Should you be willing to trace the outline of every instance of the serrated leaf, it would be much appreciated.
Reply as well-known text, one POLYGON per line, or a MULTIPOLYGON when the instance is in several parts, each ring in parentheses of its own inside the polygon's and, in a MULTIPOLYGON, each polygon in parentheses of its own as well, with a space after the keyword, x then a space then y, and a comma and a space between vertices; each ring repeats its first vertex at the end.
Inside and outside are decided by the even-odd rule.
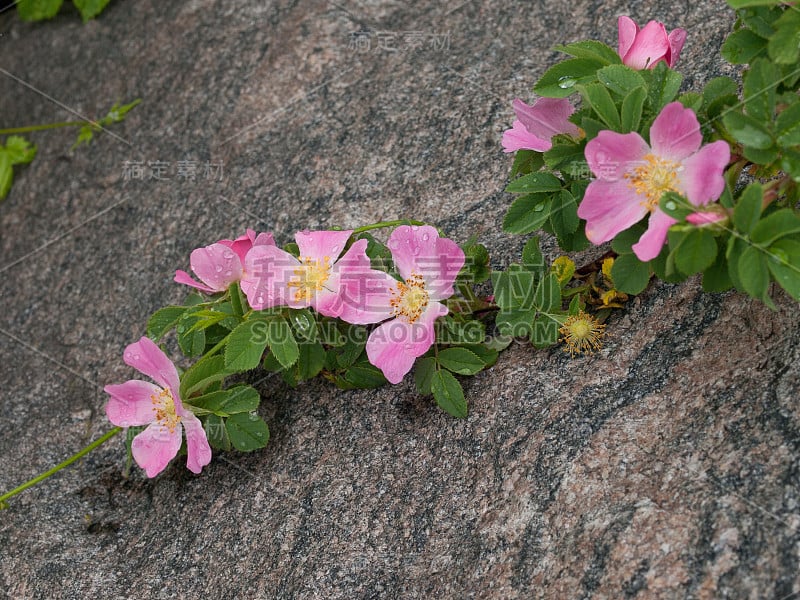
POLYGON ((225 420, 225 427, 231 443, 235 449, 244 452, 250 452, 264 447, 268 443, 270 435, 267 424, 254 412, 248 413, 240 413, 232 415, 225 420))
POLYGON ((780 144, 785 147, 800 145, 800 100, 796 102, 781 112, 776 119, 776 133, 780 144))
POLYGON ((216 450, 227 451, 231 451, 231 442, 226 428, 224 419, 218 415, 210 414, 202 418, 204 422, 204 427, 208 441, 212 448, 216 450))
POLYGON ((703 272, 702 285, 704 291, 709 292, 722 292, 731 288, 733 284, 729 275, 729 271, 727 261, 725 257, 725 253, 718 248, 718 252, 714 264, 703 272))
POLYGON ((537 348, 546 348, 557 343, 559 336, 559 323, 548 315, 541 315, 535 320, 530 338, 533 345, 537 348))
POLYGON ((74 5, 76 6, 81 14, 84 23, 100 14, 105 8, 110 1, 111 0, 72 0, 74 5))
POLYGON ((550 218, 554 233, 560 239, 575 232, 579 226, 580 220, 577 214, 577 203, 573 195, 568 190, 562 190, 561 192, 553 195, 550 218))
POLYGON ((784 290, 792 296, 795 300, 800 301, 800 241, 785 238, 778 241, 770 247, 767 262, 769 268, 774 278, 784 290))
POLYGON ((378 368, 371 364, 366 360, 360 360, 347 369, 344 376, 344 380, 354 387, 362 389, 370 389, 382 386, 388 382, 382 372, 378 368))
POLYGON ((750 237, 753 242, 765 246, 769 246, 776 240, 782 237, 795 233, 800 232, 800 220, 793 210, 789 209, 781 209, 760 220, 753 229, 750 237))
POLYGON ((633 254, 623 254, 616 259, 612 268, 612 277, 617 290, 628 294, 635 295, 640 293, 644 290, 648 283, 650 278, 650 270, 648 264, 642 262, 633 254))
POLYGON ((733 213, 733 222, 737 230, 745 234, 750 234, 753 229, 758 222, 761 213, 763 201, 763 190, 760 184, 754 183, 747 186, 739 199, 733 213))
POLYGON ((201 409, 206 410, 223 417, 234 414, 255 411, 260 403, 260 397, 257 391, 253 388, 249 386, 238 386, 225 390, 216 391, 186 400, 187 404, 201 409))
MULTIPOLYGON (((243 322, 231 332, 225 350, 225 365, 228 370, 236 372, 251 370, 258 366, 269 341, 268 332, 268 322, 259 319, 243 322)), ((290 325, 283 321, 287 330, 290 325)))
POLYGON ((737 111, 729 111, 723 118, 723 122, 725 126, 734 138, 744 145, 760 150, 771 148, 774 143, 772 135, 763 123, 754 118, 737 111))
POLYGON ((558 178, 551 174, 543 172, 534 172, 511 181, 506 188, 506 192, 517 193, 530 194, 557 191, 562 188, 562 183, 558 178))
POLYGON ((539 170, 543 166, 542 153, 527 149, 521 149, 516 152, 510 175, 512 179, 520 174, 528 174, 539 170))
POLYGON ((308 380, 316 376, 322 369, 325 363, 326 353, 322 345, 317 341, 312 343, 301 343, 299 346, 299 358, 297 363, 298 373, 299 380, 308 380))
POLYGON ((604 62, 594 59, 576 58, 561 62, 548 69, 534 86, 534 90, 538 95, 546 97, 561 98, 567 97, 575 91, 575 86, 579 84, 586 84, 596 80, 596 73, 598 69, 604 66, 604 62))
POLYGON ((675 254, 675 265, 683 274, 690 275, 703 271, 713 264, 717 253, 717 245, 714 237, 707 229, 697 228, 688 232, 678 247, 672 250, 675 254))
POLYGON ((687 92, 680 95, 677 99, 684 107, 692 110, 696 113, 700 110, 703 105, 703 95, 693 92, 687 92))
POLYGON ((422 395, 427 395, 431 393, 431 389, 433 378, 436 372, 436 361, 434 357, 424 357, 417 360, 414 367, 414 373, 415 385, 418 393, 422 395))
POLYGON ((554 273, 550 273, 539 281, 534 298, 534 302, 535 306, 539 311, 548 313, 561 308, 561 287, 557 277, 554 273))
POLYGON ((679 73, 668 68, 665 62, 661 61, 653 69, 642 72, 647 74, 649 79, 648 86, 648 98, 651 110, 655 113, 660 113, 664 106, 673 100, 679 91, 683 78, 679 73))
POLYGON ((637 131, 640 125, 643 107, 645 101, 647 97, 647 90, 643 87, 637 87, 630 91, 624 98, 620 114, 621 124, 620 133, 625 133, 637 131))
POLYGON ((612 250, 619 255, 633 253, 632 246, 637 243, 645 231, 646 227, 642 223, 638 223, 627 230, 624 230, 615 236, 611 243, 612 250))
POLYGON ((267 327, 267 337, 270 350, 285 369, 296 363, 299 357, 299 347, 288 322, 282 318, 268 320, 267 327))
POLYGON ((597 73, 597 78, 607 89, 621 97, 625 97, 633 90, 640 87, 644 88, 646 84, 644 79, 638 71, 621 64, 617 64, 601 68, 597 73))
POLYGON ((763 299, 766 293, 769 282, 769 273, 765 256, 762 250, 753 246, 747 246, 738 259, 738 273, 743 289, 754 298, 763 299))
POLYGON ((62 4, 62 0, 23 0, 17 4, 17 9, 19 17, 24 21, 39 21, 53 18, 58 12, 62 4))
POLYGON ((702 93, 706 106, 723 97, 731 95, 736 95, 738 91, 738 87, 735 81, 728 77, 722 76, 710 80, 704 87, 702 93))
POLYGON ((528 271, 539 273, 544 271, 546 267, 544 258, 539 246, 539 236, 532 236, 526 243, 521 254, 522 260, 522 268, 528 271))
POLYGON ((467 405, 461 385, 450 372, 443 370, 439 370, 434 374, 431 386, 431 390, 439 406, 448 413, 457 418, 465 418, 467 415, 467 405))
POLYGON ((790 9, 785 10, 779 19, 773 24, 776 29, 775 33, 770 37, 768 44, 768 52, 771 59, 776 63, 790 65, 797 62, 800 55, 800 11, 795 7, 790 7, 790 9))
POLYGON ((551 200, 549 194, 528 194, 517 199, 511 206, 505 216, 503 224, 503 230, 508 233, 517 234, 526 234, 540 229, 550 216, 551 200))
POLYGON ((484 368, 484 362, 474 353, 464 348, 459 347, 457 348, 450 348, 443 350, 438 353, 438 359, 441 366, 448 370, 461 375, 474 375, 479 372, 484 368))
POLYGON ((211 383, 224 380, 227 375, 232 374, 225 367, 224 357, 219 355, 203 357, 183 373, 180 384, 180 394, 182 398, 188 399, 192 394, 203 390, 211 383))
POLYGON ((621 59, 618 54, 614 49, 603 43, 595 40, 586 40, 562 45, 556 45, 553 49, 577 58, 589 59, 604 64, 617 64, 621 63, 621 59))
POLYGON ((752 62, 749 69, 744 77, 743 93, 745 110, 750 117, 766 122, 772 122, 775 106, 775 82, 780 78, 776 66, 766 59, 760 58, 752 62))
POLYGON ((19 136, 9 136, 6 141, 4 148, 0 145, 0 153, 5 152, 8 156, 11 165, 29 164, 35 157, 37 152, 37 147, 26 139, 19 136))
POLYGON ((619 114, 609 92, 602 83, 591 83, 593 84, 581 85, 576 86, 587 105, 591 107, 600 118, 609 128, 615 130, 620 128, 620 119, 619 114))
POLYGON ((761 54, 766 52, 767 40, 759 36, 750 29, 744 28, 730 34, 726 39, 721 48, 721 53, 724 59, 733 64, 747 64, 761 54))

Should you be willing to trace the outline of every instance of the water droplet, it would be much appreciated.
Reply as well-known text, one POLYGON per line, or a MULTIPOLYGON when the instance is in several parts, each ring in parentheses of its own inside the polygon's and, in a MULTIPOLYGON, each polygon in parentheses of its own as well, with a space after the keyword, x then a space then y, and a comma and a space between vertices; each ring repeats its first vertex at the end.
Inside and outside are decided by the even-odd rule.
POLYGON ((335 254, 339 252, 341 248, 338 244, 333 246, 332 246, 331 250, 332 254, 335 254))
POLYGON ((179 333, 183 333, 185 330, 186 329, 184 325, 178 325, 176 328, 177 332, 179 333))
POLYGON ((676 203, 672 201, 669 201, 665 203, 665 208, 668 210, 675 210, 677 207, 676 203))
POLYGON ((414 225, 411 227, 412 231, 416 231, 420 228, 418 227, 420 226, 414 225))
POLYGON ((220 273, 223 269, 224 268, 220 265, 216 265, 215 268, 216 272, 220 273))
POLYGON ((544 204, 538 204, 533 208, 534 212, 540 212, 545 209, 543 208, 545 207, 544 204))
POLYGON ((428 233, 424 233, 422 236, 422 240, 424 241, 428 241, 430 236, 429 235, 428 233))
POLYGON ((558 79, 558 87, 564 89, 568 89, 574 86, 577 82, 577 78, 570 76, 563 76, 558 79))
POLYGON ((140 355, 138 354, 133 354, 133 358, 134 360, 138 360, 140 359, 140 355))
POLYGON ((233 255, 230 251, 226 251, 223 253, 223 257, 228 260, 232 259, 233 255))
POLYGON ((232 269, 231 271, 230 269, 226 271, 225 274, 226 277, 230 277, 232 274, 232 269))

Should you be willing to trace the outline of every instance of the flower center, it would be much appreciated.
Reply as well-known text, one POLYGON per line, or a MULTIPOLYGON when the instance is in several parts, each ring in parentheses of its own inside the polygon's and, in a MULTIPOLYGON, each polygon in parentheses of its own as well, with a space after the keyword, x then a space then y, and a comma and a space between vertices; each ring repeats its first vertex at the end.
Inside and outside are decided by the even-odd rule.
POLYGON ((300 302, 310 302, 315 293, 324 289, 324 285, 330 276, 330 257, 326 256, 321 260, 317 260, 310 257, 303 257, 301 260, 302 265, 293 271, 295 276, 287 285, 291 288, 297 288, 295 295, 295 301, 300 302))
POLYGON ((651 212, 656 209, 663 194, 668 191, 676 191, 675 187, 679 163, 658 157, 652 154, 648 154, 643 159, 644 163, 638 166, 631 172, 625 174, 624 178, 630 181, 628 185, 638 194, 645 197, 645 201, 641 204, 651 212))
POLYGON ((413 323, 417 321, 429 303, 429 293, 425 288, 425 284, 421 275, 412 273, 410 278, 404 282, 398 282, 395 289, 390 290, 392 296, 390 300, 393 316, 401 318, 408 323, 413 323))
POLYGON ((162 389, 160 393, 151 395, 151 401, 153 405, 152 409, 155 414, 155 420, 161 425, 167 428, 171 434, 175 431, 177 424, 181 421, 181 417, 176 412, 175 401, 169 389, 162 389))
POLYGON ((589 354, 603 347, 601 341, 605 331, 605 325, 600 323, 592 316, 582 311, 577 314, 569 316, 559 330, 562 335, 561 341, 565 343, 565 350, 573 356, 580 353, 589 354))

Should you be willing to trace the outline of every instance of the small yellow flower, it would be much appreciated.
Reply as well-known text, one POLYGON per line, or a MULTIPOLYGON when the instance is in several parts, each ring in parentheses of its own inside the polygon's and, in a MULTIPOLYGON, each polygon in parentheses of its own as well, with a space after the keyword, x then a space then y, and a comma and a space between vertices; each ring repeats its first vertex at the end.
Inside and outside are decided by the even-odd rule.
POLYGON ((577 314, 569 316, 559 330, 562 335, 561 341, 565 343, 564 350, 574 356, 581 353, 590 354, 602 347, 601 339, 605 333, 605 325, 600 323, 592 316, 582 311, 577 314))
POLYGON ((570 281, 576 269, 575 263, 567 256, 560 256, 551 264, 551 272, 556 274, 560 285, 564 285, 570 281))

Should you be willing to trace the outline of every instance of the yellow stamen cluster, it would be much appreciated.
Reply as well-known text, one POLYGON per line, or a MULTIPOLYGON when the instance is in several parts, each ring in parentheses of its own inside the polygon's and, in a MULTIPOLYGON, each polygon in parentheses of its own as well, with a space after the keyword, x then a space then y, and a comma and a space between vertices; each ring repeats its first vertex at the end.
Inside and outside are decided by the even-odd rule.
POLYGON ((592 316, 582 311, 577 314, 569 316, 559 330, 563 337, 559 340, 564 342, 566 346, 564 350, 574 356, 581 353, 590 354, 602 347, 601 339, 605 332, 605 325, 600 323, 592 316))
POLYGON ((310 302, 315 293, 324 289, 324 286, 330 276, 330 257, 326 256, 321 260, 316 260, 309 257, 303 257, 301 260, 302 265, 293 271, 295 276, 287 285, 291 288, 297 288, 295 295, 295 301, 300 302, 310 302))
POLYGON ((151 395, 151 401, 153 405, 152 409, 155 414, 155 420, 161 425, 167 428, 172 435, 182 418, 176 413, 175 401, 171 392, 169 389, 162 389, 160 393, 151 395))
POLYGON ((677 173, 680 165, 673 161, 658 157, 652 154, 648 154, 643 158, 644 164, 637 166, 632 172, 624 174, 624 178, 629 181, 628 186, 646 199, 642 204, 650 213, 657 208, 660 199, 665 192, 676 190, 677 173))
POLYGON ((424 311, 429 302, 429 293, 425 288, 425 284, 421 275, 412 273, 410 278, 404 282, 398 282, 395 289, 390 290, 392 296, 390 300, 393 316, 401 318, 408 323, 413 323, 417 321, 424 311))

